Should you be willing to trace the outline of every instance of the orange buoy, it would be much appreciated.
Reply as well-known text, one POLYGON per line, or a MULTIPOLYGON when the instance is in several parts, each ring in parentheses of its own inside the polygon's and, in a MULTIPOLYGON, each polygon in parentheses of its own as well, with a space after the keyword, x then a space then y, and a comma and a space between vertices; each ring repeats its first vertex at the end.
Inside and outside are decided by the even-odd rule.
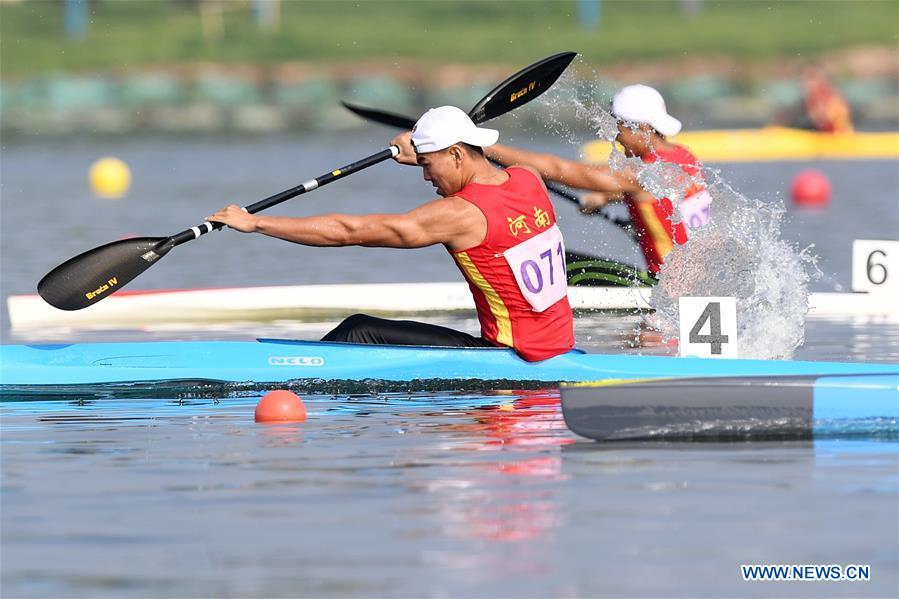
POLYGON ((306 420, 307 414, 305 406, 299 396, 289 390, 274 390, 266 393, 257 404, 255 411, 255 421, 260 423, 277 422, 302 422, 306 420))
POLYGON ((796 175, 792 182, 791 189, 791 195, 795 205, 801 207, 812 207, 819 208, 825 206, 830 201, 832 190, 830 182, 824 174, 816 170, 805 170, 796 175))

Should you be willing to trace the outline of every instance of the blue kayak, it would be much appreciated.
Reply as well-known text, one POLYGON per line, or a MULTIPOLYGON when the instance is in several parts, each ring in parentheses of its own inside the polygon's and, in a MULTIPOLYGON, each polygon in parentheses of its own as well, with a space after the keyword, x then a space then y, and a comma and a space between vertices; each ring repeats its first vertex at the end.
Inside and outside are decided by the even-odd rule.
POLYGON ((625 355, 590 354, 577 350, 538 363, 527 363, 510 350, 495 348, 449 348, 410 346, 388 346, 285 340, 263 339, 255 341, 154 342, 47 345, 0 345, 0 392, 7 394, 17 389, 55 386, 194 381, 266 384, 299 381, 433 381, 448 380, 576 382, 618 379, 749 376, 753 377, 899 374, 899 364, 812 362, 772 360, 731 360, 625 355))

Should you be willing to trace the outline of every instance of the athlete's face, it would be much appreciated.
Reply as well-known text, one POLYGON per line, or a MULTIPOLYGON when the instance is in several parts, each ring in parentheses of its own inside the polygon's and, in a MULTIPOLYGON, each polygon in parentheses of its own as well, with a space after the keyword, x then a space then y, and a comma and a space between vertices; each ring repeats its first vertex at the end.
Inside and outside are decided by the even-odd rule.
POLYGON ((649 145, 651 137, 650 133, 651 129, 648 125, 640 125, 618 120, 618 133, 616 139, 624 148, 628 155, 641 154, 645 148, 649 145))
POLYGON ((440 196, 447 197, 454 195, 464 186, 462 172, 462 149, 458 146, 452 146, 444 150, 433 152, 417 154, 417 162, 422 167, 424 180, 430 182, 440 196))

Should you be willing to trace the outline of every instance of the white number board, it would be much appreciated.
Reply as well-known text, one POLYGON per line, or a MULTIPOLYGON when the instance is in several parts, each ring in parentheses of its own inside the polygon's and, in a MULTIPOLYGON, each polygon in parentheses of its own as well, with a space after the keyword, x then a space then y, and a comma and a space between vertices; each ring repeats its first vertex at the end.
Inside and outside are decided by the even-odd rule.
POLYGON ((854 240, 852 248, 852 290, 858 292, 881 292, 888 291, 894 294, 899 288, 899 241, 889 240, 854 240))
POLYGON ((680 297, 679 302, 679 326, 680 332, 679 347, 681 356, 690 356, 720 358, 738 358, 736 302, 734 297, 680 297))
POLYGON ((683 221, 689 230, 695 230, 707 224, 710 218, 710 213, 712 198, 708 191, 702 190, 684 199, 678 206, 683 221))
POLYGON ((521 292, 535 312, 543 312, 567 295, 567 283, 565 259, 565 252, 562 235, 558 227, 554 224, 551 228, 507 250, 503 254, 512 271, 521 292))

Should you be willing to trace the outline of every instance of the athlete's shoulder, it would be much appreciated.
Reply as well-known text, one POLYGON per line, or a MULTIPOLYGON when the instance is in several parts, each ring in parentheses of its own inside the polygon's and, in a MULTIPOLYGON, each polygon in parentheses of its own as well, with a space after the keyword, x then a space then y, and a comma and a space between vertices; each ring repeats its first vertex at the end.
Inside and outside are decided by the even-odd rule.
POLYGON ((672 144, 673 151, 672 152, 676 162, 685 165, 689 165, 700 166, 700 161, 692 152, 688 147, 678 144, 672 144))
POLYGON ((510 180, 519 185, 523 184, 528 185, 533 185, 535 189, 539 188, 545 194, 549 194, 546 185, 539 171, 531 166, 525 165, 510 166, 506 170, 510 176, 510 180))
POLYGON ((509 173, 510 177, 514 177, 520 174, 528 173, 542 182, 542 178, 538 170, 528 165, 513 165, 506 168, 507 173, 509 173))
POLYGON ((460 194, 440 197, 427 202, 419 207, 419 209, 424 208, 434 211, 441 211, 456 212, 460 210, 466 210, 472 207, 476 209, 471 199, 465 197, 460 194))
POLYGON ((655 156, 650 162, 660 160, 677 165, 688 174, 693 175, 702 169, 702 165, 699 159, 685 146, 673 143, 668 143, 664 148, 660 148, 655 151, 655 156))

